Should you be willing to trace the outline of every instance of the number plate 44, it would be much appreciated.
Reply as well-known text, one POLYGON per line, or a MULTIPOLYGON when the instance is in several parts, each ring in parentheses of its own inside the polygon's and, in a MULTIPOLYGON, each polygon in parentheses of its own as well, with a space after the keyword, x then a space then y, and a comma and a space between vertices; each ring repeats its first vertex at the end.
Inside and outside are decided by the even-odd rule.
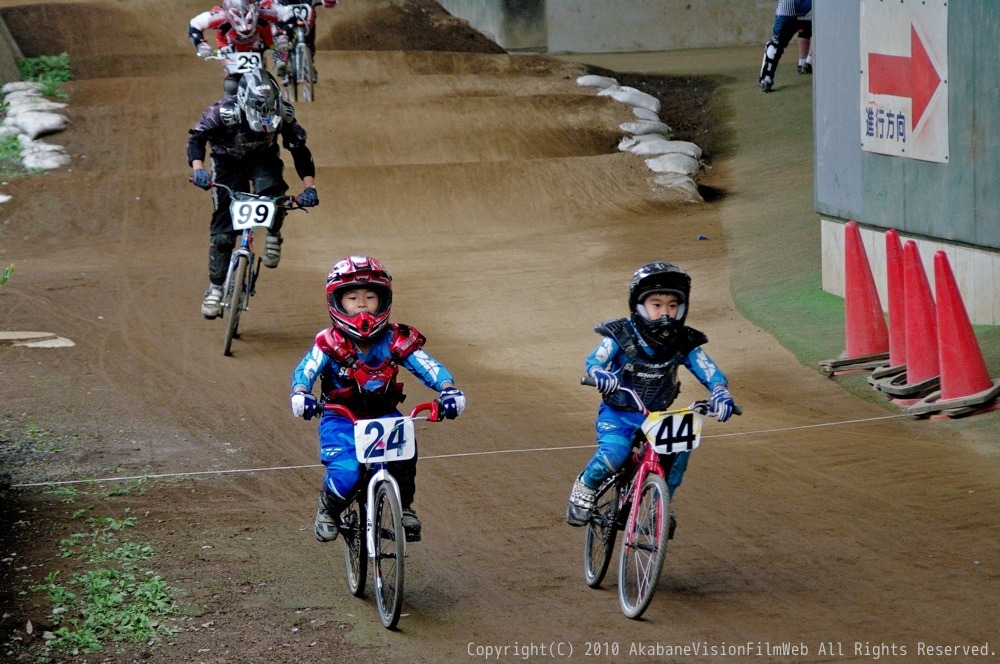
POLYGON ((660 454, 671 454, 695 449, 699 445, 703 421, 701 415, 686 408, 670 411, 651 412, 642 425, 642 431, 656 452, 660 454))
POLYGON ((415 433, 412 419, 407 417, 369 419, 355 421, 354 429, 356 456, 361 463, 370 463, 404 461, 413 458, 416 453, 415 433))

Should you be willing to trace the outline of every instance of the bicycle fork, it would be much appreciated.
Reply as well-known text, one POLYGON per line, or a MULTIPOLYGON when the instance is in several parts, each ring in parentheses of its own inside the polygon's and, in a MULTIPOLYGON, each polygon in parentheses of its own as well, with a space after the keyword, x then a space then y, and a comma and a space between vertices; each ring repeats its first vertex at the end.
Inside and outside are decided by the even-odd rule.
MULTIPOLYGON (((368 483, 366 491, 366 499, 368 508, 366 512, 366 537, 368 557, 374 561, 376 554, 376 530, 377 526, 374 522, 375 493, 379 484, 384 483, 388 484, 398 500, 400 496, 399 484, 384 466, 374 472, 368 483)), ((406 548, 406 542, 404 536, 403 543, 404 557, 406 548)))

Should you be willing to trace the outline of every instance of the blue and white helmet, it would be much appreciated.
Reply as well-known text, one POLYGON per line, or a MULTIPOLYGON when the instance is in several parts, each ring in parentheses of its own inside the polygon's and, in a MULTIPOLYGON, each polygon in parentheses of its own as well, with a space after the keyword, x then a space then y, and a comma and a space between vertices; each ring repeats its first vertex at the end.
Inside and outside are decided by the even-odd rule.
POLYGON ((279 84, 268 71, 257 69, 253 69, 243 75, 239 83, 236 97, 238 106, 250 127, 253 131, 261 133, 276 133, 280 127, 282 120, 282 114, 279 84))

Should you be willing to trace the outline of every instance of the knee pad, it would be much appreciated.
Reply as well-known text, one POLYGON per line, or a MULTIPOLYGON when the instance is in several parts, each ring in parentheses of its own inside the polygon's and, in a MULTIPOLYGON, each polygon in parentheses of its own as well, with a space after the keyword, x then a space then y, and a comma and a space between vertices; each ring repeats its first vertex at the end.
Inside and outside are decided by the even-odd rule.
POLYGON ((231 233, 219 233, 211 235, 211 246, 212 248, 222 252, 230 252, 235 248, 236 242, 236 235, 231 233))

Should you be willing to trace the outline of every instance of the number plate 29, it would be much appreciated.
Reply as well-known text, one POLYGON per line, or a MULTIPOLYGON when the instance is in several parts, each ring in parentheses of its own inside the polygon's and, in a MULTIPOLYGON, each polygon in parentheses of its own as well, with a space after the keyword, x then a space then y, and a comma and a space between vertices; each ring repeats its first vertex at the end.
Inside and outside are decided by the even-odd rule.
POLYGON ((234 230, 242 231, 248 228, 259 227, 270 228, 274 220, 276 209, 275 202, 266 200, 234 200, 230 206, 230 210, 234 230))
POLYGON ((255 69, 261 69, 263 65, 262 57, 260 53, 249 51, 251 52, 236 52, 226 53, 224 57, 224 62, 227 72, 231 74, 243 74, 255 69))
POLYGON ((678 409, 680 410, 654 412, 650 414, 642 424, 642 431, 656 452, 660 454, 670 454, 692 450, 699 446, 702 427, 702 416, 689 409, 678 409))
POLYGON ((408 460, 416 456, 416 446, 413 420, 406 417, 390 417, 356 421, 354 427, 355 447, 357 460, 364 463, 391 462, 408 460))

